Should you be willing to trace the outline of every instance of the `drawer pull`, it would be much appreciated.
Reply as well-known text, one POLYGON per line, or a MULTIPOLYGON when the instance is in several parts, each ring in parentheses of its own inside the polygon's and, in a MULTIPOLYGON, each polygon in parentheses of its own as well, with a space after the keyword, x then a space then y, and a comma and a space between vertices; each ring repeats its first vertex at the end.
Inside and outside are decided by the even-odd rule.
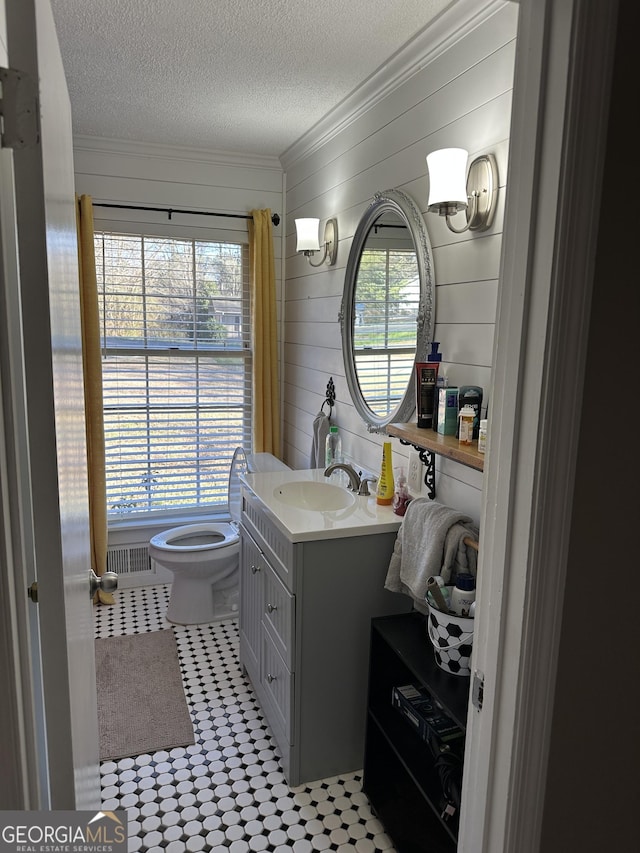
POLYGON ((272 613, 277 610, 277 605, 267 604, 267 611, 270 613, 272 613))
POLYGON ((275 679, 276 681, 276 677, 269 673, 268 675, 267 673, 266 679, 268 683, 272 683, 275 679))
POLYGON ((261 567, 259 566, 251 565, 251 572, 254 574, 261 571, 261 567))

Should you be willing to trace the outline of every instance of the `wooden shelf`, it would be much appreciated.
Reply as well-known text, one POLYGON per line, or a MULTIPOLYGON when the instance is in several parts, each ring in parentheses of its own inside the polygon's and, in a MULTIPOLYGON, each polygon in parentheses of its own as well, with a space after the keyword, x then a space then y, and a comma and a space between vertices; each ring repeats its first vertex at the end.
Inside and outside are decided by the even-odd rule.
POLYGON ((482 472, 484 468, 484 454, 478 452, 476 440, 470 446, 460 445, 458 439, 454 436, 446 436, 438 433, 429 428, 420 428, 414 423, 395 423, 387 426, 386 430, 388 435, 399 438, 402 442, 427 451, 436 455, 440 455, 482 472))

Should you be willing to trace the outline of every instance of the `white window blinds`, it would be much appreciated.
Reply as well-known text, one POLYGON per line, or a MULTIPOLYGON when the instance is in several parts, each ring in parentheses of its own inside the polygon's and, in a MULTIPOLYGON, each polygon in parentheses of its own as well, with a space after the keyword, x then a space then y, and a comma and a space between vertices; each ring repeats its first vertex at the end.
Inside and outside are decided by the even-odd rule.
POLYGON ((234 448, 240 444, 250 449, 251 347, 247 246, 236 244, 108 233, 95 233, 96 267, 102 326, 104 408, 108 510, 110 515, 195 508, 225 503, 228 473, 234 448))
POLYGON ((366 248, 362 253, 358 273, 357 300, 354 306, 353 342, 355 363, 359 384, 369 407, 378 417, 384 417, 393 412, 403 397, 413 369, 416 347, 416 318, 419 306, 420 288, 416 257, 414 250, 366 248))

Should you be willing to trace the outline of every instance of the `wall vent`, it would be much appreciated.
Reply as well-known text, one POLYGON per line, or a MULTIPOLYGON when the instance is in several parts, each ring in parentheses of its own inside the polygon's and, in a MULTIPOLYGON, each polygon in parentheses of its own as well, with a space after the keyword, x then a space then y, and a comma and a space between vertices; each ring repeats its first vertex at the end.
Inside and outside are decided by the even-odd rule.
POLYGON ((110 547, 107 552, 107 570, 112 571, 120 575, 146 573, 155 571, 149 556, 148 547, 148 543, 143 545, 131 545, 115 547, 110 547))

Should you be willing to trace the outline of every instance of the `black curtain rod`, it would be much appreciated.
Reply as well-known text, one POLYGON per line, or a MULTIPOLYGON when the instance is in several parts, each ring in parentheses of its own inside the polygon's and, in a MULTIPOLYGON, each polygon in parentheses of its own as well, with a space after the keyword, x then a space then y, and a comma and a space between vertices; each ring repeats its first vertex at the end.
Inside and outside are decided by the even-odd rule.
MULTIPOLYGON (((182 214, 247 219, 254 218, 250 215, 210 212, 159 207, 154 207, 119 204, 93 202, 93 207, 99 207, 136 210, 158 212, 166 213, 170 221, 173 214, 182 214)), ((271 217, 272 225, 277 226, 280 222, 280 218, 278 214, 274 213, 271 217)))
POLYGON ((402 224, 398 224, 374 223, 374 233, 377 233, 378 230, 386 228, 389 229, 405 229, 406 225, 402 224))

